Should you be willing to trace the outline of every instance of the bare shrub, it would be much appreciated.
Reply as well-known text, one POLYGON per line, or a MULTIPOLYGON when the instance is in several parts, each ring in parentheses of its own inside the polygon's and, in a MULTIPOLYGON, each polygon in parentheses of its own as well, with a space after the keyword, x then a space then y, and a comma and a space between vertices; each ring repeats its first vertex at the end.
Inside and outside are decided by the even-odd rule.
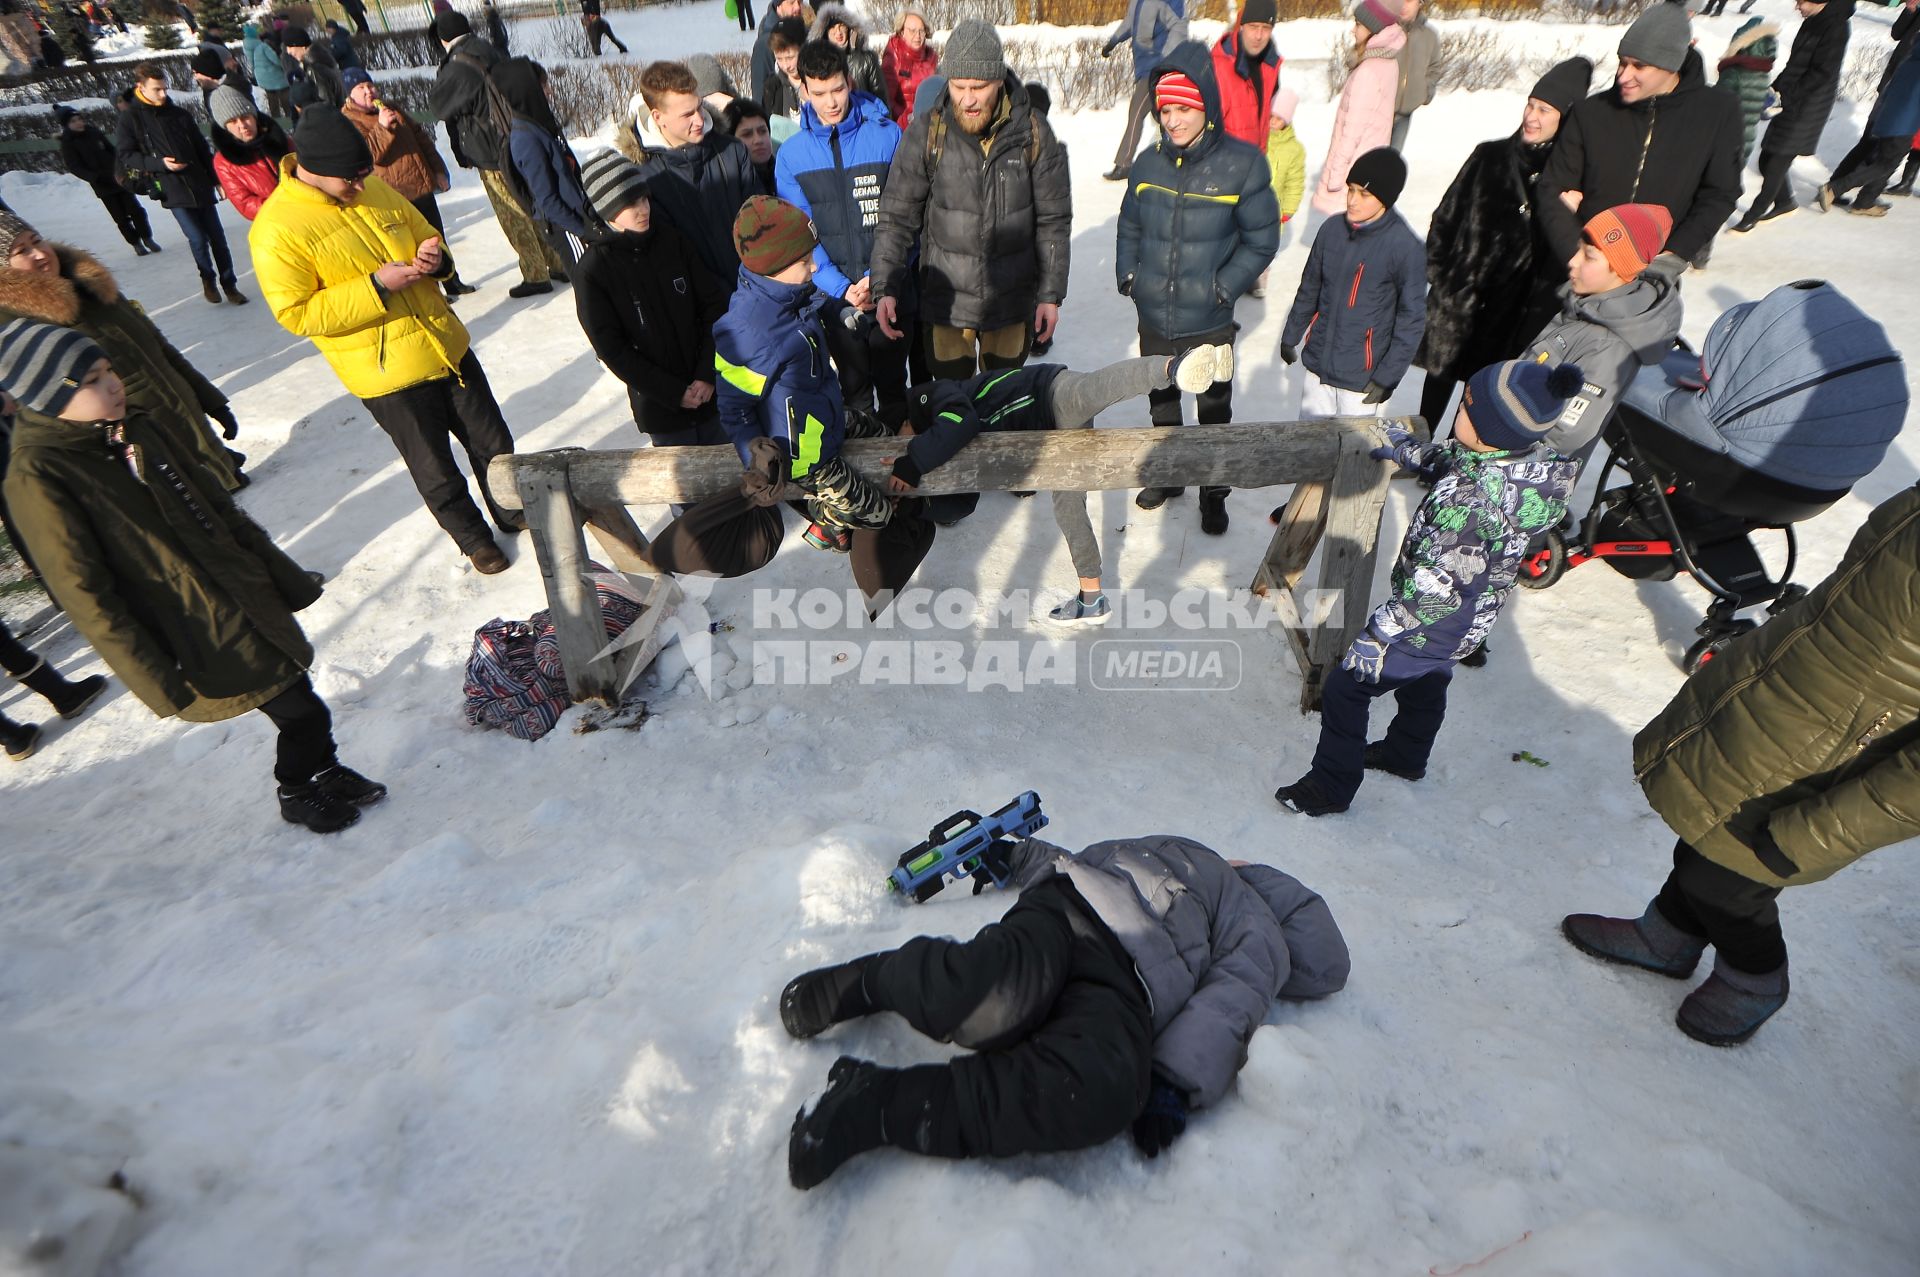
POLYGON ((1100 109, 1125 100, 1133 84, 1131 60, 1121 52, 1107 59, 1100 55, 1101 40, 1086 38, 1064 44, 1012 39, 1005 43, 1010 68, 1023 81, 1038 81, 1047 86, 1057 110, 1100 109))
POLYGON ((1872 46, 1855 46, 1850 49, 1844 67, 1840 84, 1840 96, 1857 103, 1868 101, 1877 94, 1880 81, 1891 58, 1892 47, 1872 46))

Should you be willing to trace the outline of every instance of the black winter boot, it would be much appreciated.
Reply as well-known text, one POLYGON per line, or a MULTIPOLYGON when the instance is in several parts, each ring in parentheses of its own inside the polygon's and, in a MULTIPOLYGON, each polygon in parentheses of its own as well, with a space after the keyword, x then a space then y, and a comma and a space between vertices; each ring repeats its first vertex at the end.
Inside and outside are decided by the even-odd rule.
POLYGON ((1345 812, 1351 804, 1344 802, 1336 802, 1323 792, 1317 783, 1308 776, 1288 786, 1283 786, 1275 791, 1274 798, 1289 811, 1314 817, 1345 812))
POLYGON ((1229 525, 1229 518, 1226 508, 1226 499, 1230 489, 1222 487, 1202 487, 1199 493, 1199 503, 1201 516, 1200 527, 1204 534, 1217 536, 1225 534, 1229 525))
POLYGON ((1385 740, 1368 743, 1364 753, 1364 768, 1383 772, 1411 782, 1416 782, 1425 778, 1426 768, 1412 769, 1397 765, 1389 751, 1385 740))
POLYGON ((1717 953, 1712 974, 1683 1001, 1676 1016, 1677 1026, 1692 1039, 1715 1046, 1733 1046, 1747 1041, 1763 1023, 1786 1004, 1789 990, 1787 963, 1770 972, 1759 974, 1743 972, 1733 968, 1717 953))
POLYGON ((316 833, 335 832, 356 823, 360 814, 358 808, 326 793, 314 781, 301 785, 279 786, 277 792, 281 814, 287 822, 302 825, 316 833))
POLYGON ((63 719, 72 719, 81 714, 106 688, 108 681, 106 677, 97 674, 73 683, 65 679, 42 657, 38 665, 17 681, 48 700, 63 719))
POLYGON ((1143 510, 1157 510, 1169 500, 1183 496, 1185 492, 1185 487, 1143 488, 1136 496, 1134 505, 1143 510))
POLYGON ((1634 966, 1679 980, 1691 976, 1706 946, 1706 941, 1679 930, 1651 902, 1638 920, 1579 914, 1563 918, 1562 933, 1572 945, 1589 955, 1611 963, 1634 966))
POLYGON ((358 807, 363 807, 379 801, 387 795, 387 787, 383 784, 373 781, 342 765, 336 764, 316 774, 313 780, 314 785, 329 798, 358 807))
POLYGON ((791 1128, 789 1146, 789 1178, 795 1188, 807 1190, 823 1182, 848 1159, 886 1143, 884 1113, 895 1071, 849 1056, 841 1056, 830 1070, 827 1089, 810 1112, 800 1109, 791 1128))
POLYGON ((864 973, 876 955, 868 955, 843 964, 807 972, 788 983, 780 995, 779 1008, 782 1023, 790 1035, 798 1039, 809 1038, 840 1022, 870 1014, 874 1009, 864 987, 864 973))
POLYGON ((22 761, 31 756, 36 750, 40 735, 38 725, 17 723, 0 714, 0 747, 12 761, 22 761))

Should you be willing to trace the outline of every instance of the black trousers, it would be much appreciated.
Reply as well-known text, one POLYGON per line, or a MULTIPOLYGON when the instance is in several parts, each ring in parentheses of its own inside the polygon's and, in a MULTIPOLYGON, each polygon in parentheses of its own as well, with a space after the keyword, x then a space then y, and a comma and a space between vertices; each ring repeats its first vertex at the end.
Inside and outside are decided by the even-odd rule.
POLYGON ((861 333, 850 332, 842 325, 834 323, 825 326, 827 341, 846 405, 874 411, 889 427, 897 427, 907 416, 907 364, 911 335, 895 340, 887 338, 876 324, 864 325, 861 333))
POLYGON ((1858 188, 1858 193, 1853 202, 1855 207, 1870 206, 1877 201, 1911 147, 1911 138, 1904 136, 1869 138, 1863 136, 1830 177, 1828 184, 1837 196, 1858 188))
POLYGON ((461 360, 458 376, 441 377, 386 395, 363 400, 366 408, 395 444, 429 512, 454 541, 462 554, 470 554, 493 540, 453 457, 451 443, 456 440, 463 448, 495 525, 508 532, 524 527, 524 518, 509 514, 494 503, 485 483, 487 464, 496 456, 514 452, 514 441, 477 358, 470 350, 461 360))
POLYGON ((4 624, 0 622, 0 668, 16 679, 32 671, 40 663, 40 658, 18 641, 4 624))
POLYGON ((892 1010, 929 1037, 971 1048, 974 1054, 898 1072, 886 1115, 887 1142, 925 1154, 953 1158, 1087 1148, 1123 1132, 1145 1105, 1151 1078, 1152 1026, 1147 1000, 1127 954, 1064 877, 1055 876, 1027 889, 1007 914, 966 942, 923 936, 877 958, 866 974, 866 990, 876 1009, 892 1010))
POLYGON ((1453 667, 1450 663, 1413 678, 1385 675, 1376 683, 1362 682, 1337 664, 1326 675, 1322 690, 1321 729, 1310 773, 1328 798, 1351 803, 1364 778, 1364 757, 1368 739, 1371 702, 1391 692, 1399 707, 1383 739, 1394 767, 1417 772, 1425 768, 1444 716, 1453 667))
POLYGON ((752 0, 738 0, 737 11, 737 20, 739 29, 743 31, 751 31, 756 29, 756 18, 752 0))
POLYGON ((330 711, 314 690, 308 677, 303 675, 296 683, 259 707, 260 712, 273 721, 279 731, 276 749, 275 778, 283 787, 307 784, 317 773, 337 764, 336 746, 331 731, 330 711))
POLYGON ((94 187, 94 191, 113 219, 120 234, 129 245, 137 245, 153 236, 151 224, 139 198, 124 189, 94 187))
POLYGON ((614 33, 609 23, 601 15, 590 15, 585 22, 592 56, 601 56, 601 44, 603 39, 611 40, 622 53, 627 53, 628 49, 614 33))
POLYGON ((1756 882, 1707 859, 1683 840, 1675 843, 1673 869, 1654 902, 1661 915, 1681 932, 1706 940, 1735 970, 1762 975, 1776 970, 1788 960, 1776 902, 1781 889, 1756 882))
POLYGON ((1761 217, 1776 208, 1790 208, 1795 205, 1789 181, 1789 172, 1794 156, 1769 152, 1763 146, 1759 158, 1761 184, 1748 216, 1761 217))
MULTIPOLYGON (((1167 338, 1142 326, 1138 330, 1140 355, 1179 355, 1197 346, 1232 344, 1237 329, 1230 325, 1217 332, 1181 338, 1167 338)), ((1232 420, 1232 382, 1217 382, 1196 396, 1198 424, 1225 424, 1232 420)), ((1149 392, 1150 418, 1155 426, 1179 426, 1183 424, 1181 392, 1176 386, 1149 392)), ((1218 493, 1223 495, 1231 489, 1224 487, 1207 487, 1200 489, 1202 494, 1218 493)))

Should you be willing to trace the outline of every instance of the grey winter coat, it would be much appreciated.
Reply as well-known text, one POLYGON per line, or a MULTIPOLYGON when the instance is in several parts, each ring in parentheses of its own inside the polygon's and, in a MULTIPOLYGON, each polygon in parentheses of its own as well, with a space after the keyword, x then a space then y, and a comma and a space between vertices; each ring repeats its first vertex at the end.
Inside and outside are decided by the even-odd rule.
POLYGON ((1149 999, 1155 1035, 1153 1069, 1182 1090, 1195 1108, 1217 1103, 1246 1059, 1247 1040, 1264 1021, 1275 997, 1312 1000, 1343 989, 1351 967, 1346 943, 1324 899, 1290 876, 1263 864, 1236 868, 1204 845, 1170 834, 1096 843, 1076 854, 1037 839, 1024 840, 1014 851, 1012 889, 1022 890, 1052 873, 1063 873, 1130 955, 1149 999))
POLYGON ((1398 56, 1400 76, 1395 105, 1395 115, 1407 115, 1432 102, 1437 87, 1435 70, 1440 58, 1440 41, 1438 35, 1429 24, 1424 10, 1411 24, 1402 24, 1407 42, 1398 56))
POLYGON ((1009 73, 995 118, 982 138, 971 137, 950 120, 945 82, 921 92, 910 128, 897 149, 880 202, 879 221, 869 268, 876 297, 908 298, 914 294, 907 273, 915 243, 919 248, 919 317, 923 323, 989 330, 1031 321, 1036 303, 1060 303, 1067 290, 1072 213, 1067 153, 1042 116, 1031 110, 1024 87, 1009 73))
POLYGON ((1171 339, 1216 333, 1232 325, 1235 301, 1251 288, 1278 248, 1279 214, 1265 153, 1226 134, 1211 53, 1204 46, 1191 42, 1178 46, 1154 71, 1153 82, 1174 71, 1187 75, 1199 86, 1206 108, 1208 128, 1184 149, 1175 147, 1164 133, 1134 161, 1118 220, 1116 274, 1119 290, 1134 301, 1142 328, 1171 339))
POLYGON ((1572 362, 1583 371, 1586 383, 1545 438, 1549 448, 1565 456, 1578 457, 1598 437, 1639 367, 1657 365, 1671 351, 1681 325, 1682 307, 1678 289, 1670 281, 1645 273, 1637 280, 1604 293, 1583 297, 1573 295, 1568 284, 1560 288, 1561 311, 1531 343, 1521 358, 1556 365, 1572 362))

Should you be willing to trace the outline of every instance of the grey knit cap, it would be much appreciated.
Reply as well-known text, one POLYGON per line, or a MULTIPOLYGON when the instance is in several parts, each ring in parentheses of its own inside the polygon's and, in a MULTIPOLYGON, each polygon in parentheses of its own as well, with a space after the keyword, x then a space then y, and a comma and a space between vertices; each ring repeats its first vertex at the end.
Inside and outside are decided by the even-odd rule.
POLYGON ((686 57, 683 62, 695 79, 695 96, 703 98, 714 93, 723 93, 729 97, 739 97, 736 86, 727 73, 711 53, 696 53, 686 57))
POLYGON ((50 415, 56 415, 66 406, 95 362, 106 356, 93 340, 80 332, 19 317, 0 328, 0 387, 25 407, 50 415))
POLYGON ((1618 45, 1618 55, 1667 71, 1679 72, 1691 42, 1690 22, 1686 9, 1672 0, 1662 0, 1650 5, 1627 29, 1618 45))
POLYGON ((582 181, 590 204, 601 219, 610 223, 619 213, 649 193, 649 184, 639 167, 621 153, 607 149, 592 156, 582 165, 582 181))
MULTIPOLYGON (((14 243, 23 232, 36 230, 30 224, 9 209, 0 208, 0 259, 10 257, 14 243)), ((0 266, 4 266, 4 260, 0 260, 0 266)))
POLYGON ((211 93, 208 100, 208 107, 214 123, 222 125, 231 120, 244 117, 250 118, 257 113, 257 107, 251 97, 228 85, 222 85, 211 93))
POLYGON ((949 80, 999 81, 1005 77, 1007 70, 1002 43, 995 27, 981 19, 971 17, 961 21, 954 29, 941 52, 940 72, 949 80))

